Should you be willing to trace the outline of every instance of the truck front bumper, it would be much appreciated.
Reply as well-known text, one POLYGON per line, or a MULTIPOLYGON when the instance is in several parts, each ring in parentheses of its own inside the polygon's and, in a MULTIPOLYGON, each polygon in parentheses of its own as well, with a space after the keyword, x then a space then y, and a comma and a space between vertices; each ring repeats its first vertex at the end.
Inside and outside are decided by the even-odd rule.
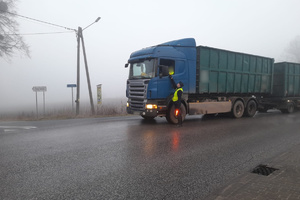
POLYGON ((166 115, 167 107, 165 106, 157 106, 153 107, 150 109, 144 108, 146 109, 141 110, 137 110, 131 109, 128 105, 127 108, 127 113, 130 114, 136 114, 147 117, 151 117, 164 116, 166 115))

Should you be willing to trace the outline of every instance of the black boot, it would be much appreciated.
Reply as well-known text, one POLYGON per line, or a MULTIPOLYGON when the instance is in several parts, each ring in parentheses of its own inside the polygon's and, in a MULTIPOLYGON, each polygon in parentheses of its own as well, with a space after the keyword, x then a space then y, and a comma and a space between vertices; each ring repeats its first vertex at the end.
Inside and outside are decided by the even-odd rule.
POLYGON ((180 127, 182 126, 182 116, 180 116, 182 115, 178 116, 178 122, 177 126, 180 127))

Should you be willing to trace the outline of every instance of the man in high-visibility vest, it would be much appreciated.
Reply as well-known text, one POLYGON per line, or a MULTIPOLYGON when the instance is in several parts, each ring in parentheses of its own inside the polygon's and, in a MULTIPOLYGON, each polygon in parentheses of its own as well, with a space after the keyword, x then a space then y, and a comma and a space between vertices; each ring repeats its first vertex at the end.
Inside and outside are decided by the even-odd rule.
POLYGON ((171 75, 168 76, 170 77, 173 87, 175 90, 172 100, 175 106, 175 111, 174 115, 177 117, 178 121, 178 126, 182 126, 182 121, 181 106, 181 98, 183 93, 183 89, 182 88, 184 84, 181 81, 176 84, 171 75))

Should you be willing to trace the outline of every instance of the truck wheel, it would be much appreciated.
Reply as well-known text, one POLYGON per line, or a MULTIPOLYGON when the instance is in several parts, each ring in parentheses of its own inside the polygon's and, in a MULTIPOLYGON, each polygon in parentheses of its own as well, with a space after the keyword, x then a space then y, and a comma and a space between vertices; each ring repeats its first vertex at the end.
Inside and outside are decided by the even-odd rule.
POLYGON ((244 112, 244 105, 242 101, 238 100, 234 103, 232 110, 232 114, 234 118, 241 118, 243 116, 244 112))
POLYGON ((288 102, 287 107, 286 109, 285 109, 280 110, 284 113, 293 113, 295 109, 294 103, 289 103, 288 102))
POLYGON ((247 117, 252 117, 256 114, 257 106, 256 102, 254 100, 250 100, 247 105, 245 111, 244 115, 247 117))
MULTIPOLYGON (((175 114, 175 107, 173 104, 170 109, 168 109, 166 116, 167 121, 172 124, 176 124, 178 123, 178 119, 176 118, 174 112, 175 114)), ((182 103, 181 105, 182 117, 182 121, 184 121, 186 114, 186 109, 184 105, 182 103)))
POLYGON ((294 103, 289 103, 287 106, 287 112, 289 113, 293 113, 295 109, 294 103))

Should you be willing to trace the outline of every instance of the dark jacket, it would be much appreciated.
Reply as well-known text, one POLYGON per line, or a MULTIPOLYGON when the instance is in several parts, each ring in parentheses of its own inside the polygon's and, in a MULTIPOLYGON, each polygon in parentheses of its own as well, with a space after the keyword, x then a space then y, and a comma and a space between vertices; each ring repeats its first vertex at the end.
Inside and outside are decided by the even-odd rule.
MULTIPOLYGON (((176 108, 180 108, 181 106, 181 100, 183 92, 180 90, 177 92, 178 100, 174 102, 176 108)), ((171 82, 174 89, 177 90, 178 89, 177 85, 174 80, 172 76, 170 76, 171 82)))

